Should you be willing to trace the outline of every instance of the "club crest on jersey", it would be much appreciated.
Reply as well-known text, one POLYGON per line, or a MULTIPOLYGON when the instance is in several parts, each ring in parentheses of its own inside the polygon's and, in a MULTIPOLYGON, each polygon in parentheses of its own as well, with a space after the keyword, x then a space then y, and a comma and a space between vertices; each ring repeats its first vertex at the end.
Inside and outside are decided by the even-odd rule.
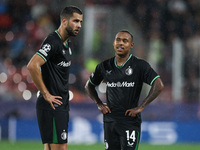
POLYGON ((126 75, 132 75, 133 71, 133 69, 129 66, 125 71, 126 75))
POLYGON ((69 49, 69 54, 72 55, 72 52, 70 46, 69 49))
POLYGON ((64 49, 62 51, 63 55, 67 54, 66 53, 64 49))

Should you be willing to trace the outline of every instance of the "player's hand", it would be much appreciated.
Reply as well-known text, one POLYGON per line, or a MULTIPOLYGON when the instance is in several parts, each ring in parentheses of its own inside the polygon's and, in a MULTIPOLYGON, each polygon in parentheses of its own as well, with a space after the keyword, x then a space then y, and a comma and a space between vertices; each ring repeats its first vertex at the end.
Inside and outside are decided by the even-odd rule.
POLYGON ((131 117, 136 117, 137 114, 141 112, 142 112, 143 108, 141 107, 137 107, 135 108, 129 109, 125 112, 125 116, 127 116, 127 115, 131 117))
POLYGON ((104 114, 111 113, 111 111, 109 107, 106 105, 108 104, 100 103, 98 104, 97 105, 99 110, 104 114))
POLYGON ((54 104, 61 105, 62 105, 62 101, 58 100, 63 98, 60 96, 54 96, 50 94, 46 94, 48 95, 44 96, 45 100, 51 105, 51 107, 55 110, 54 104))

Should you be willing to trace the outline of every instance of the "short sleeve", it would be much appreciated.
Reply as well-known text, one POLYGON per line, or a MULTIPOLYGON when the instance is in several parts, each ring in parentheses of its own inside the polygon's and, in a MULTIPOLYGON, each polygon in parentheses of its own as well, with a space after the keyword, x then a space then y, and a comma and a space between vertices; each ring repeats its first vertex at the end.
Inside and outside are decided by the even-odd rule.
POLYGON ((143 62, 143 68, 142 66, 143 70, 143 81, 148 84, 151 85, 152 85, 155 80, 160 77, 154 70, 150 65, 149 63, 145 62, 143 62))
POLYGON ((47 37, 42 44, 41 48, 35 53, 37 54, 44 59, 45 62, 51 58, 55 52, 55 47, 56 47, 54 42, 53 41, 52 43, 53 39, 49 37, 47 37))
POLYGON ((95 86, 99 85, 103 79, 102 70, 101 64, 98 64, 95 70, 91 75, 89 79, 90 83, 94 85, 95 86))

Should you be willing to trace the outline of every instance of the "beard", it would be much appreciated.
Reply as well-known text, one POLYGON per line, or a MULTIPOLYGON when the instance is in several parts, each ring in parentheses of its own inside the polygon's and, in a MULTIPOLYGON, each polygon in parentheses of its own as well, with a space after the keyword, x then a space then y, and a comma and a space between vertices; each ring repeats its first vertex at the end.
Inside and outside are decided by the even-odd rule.
POLYGON ((68 25, 65 29, 67 32, 69 36, 76 36, 76 34, 74 33, 72 28, 68 25))

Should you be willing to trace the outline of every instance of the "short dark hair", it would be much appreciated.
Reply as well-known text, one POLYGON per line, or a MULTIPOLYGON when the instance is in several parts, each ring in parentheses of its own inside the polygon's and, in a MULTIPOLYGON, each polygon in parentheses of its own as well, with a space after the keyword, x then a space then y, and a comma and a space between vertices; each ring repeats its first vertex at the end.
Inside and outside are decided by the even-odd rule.
POLYGON ((61 12, 60 15, 61 20, 62 18, 66 18, 69 19, 72 15, 73 17, 73 13, 77 13, 81 15, 83 14, 81 9, 75 6, 69 6, 65 7, 61 12))
POLYGON ((124 32, 130 34, 132 41, 133 43, 133 37, 132 33, 125 29, 122 30, 117 33, 124 32))

